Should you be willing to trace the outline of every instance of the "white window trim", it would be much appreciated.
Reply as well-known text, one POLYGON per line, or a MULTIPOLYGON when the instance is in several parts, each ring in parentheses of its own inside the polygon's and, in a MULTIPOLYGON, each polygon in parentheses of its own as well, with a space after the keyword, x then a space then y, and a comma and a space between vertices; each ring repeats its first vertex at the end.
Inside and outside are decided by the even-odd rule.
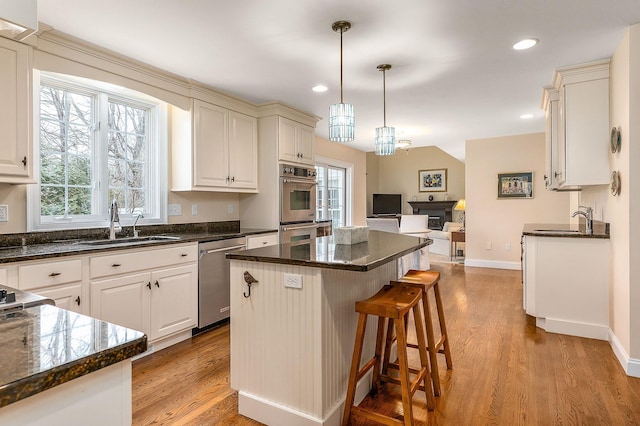
MULTIPOLYGON (((27 186, 27 232, 109 227, 108 202, 102 199, 98 200, 99 215, 86 216, 86 220, 77 219, 73 221, 61 219, 54 222, 42 222, 40 214, 40 143, 39 139, 40 129, 40 83, 42 75, 50 80, 87 87, 91 91, 99 90, 117 99, 121 97, 132 98, 154 110, 156 120, 149 129, 150 133, 156 135, 157 144, 151 148, 148 160, 150 164, 155 164, 154 174, 150 176, 149 188, 156 186, 157 190, 149 191, 150 202, 156 206, 158 216, 139 218, 138 225, 167 224, 168 176, 168 106, 165 102, 139 92, 111 84, 83 78, 41 71, 33 69, 33 125, 34 165, 33 176, 38 183, 27 186)), ((108 173, 101 161, 95 161, 96 173, 102 182, 108 182, 108 173)), ((128 214, 120 214, 120 226, 131 226, 136 219, 136 215, 128 214)), ((107 154, 94 152, 94 157, 107 154)), ((101 144, 104 150, 107 145, 101 144)), ((103 123, 108 122, 100 118, 103 123)))
POLYGON ((353 195, 354 191, 353 186, 354 164, 326 157, 315 155, 315 164, 322 166, 330 166, 342 168, 346 170, 345 183, 345 226, 351 226, 353 222, 353 195))

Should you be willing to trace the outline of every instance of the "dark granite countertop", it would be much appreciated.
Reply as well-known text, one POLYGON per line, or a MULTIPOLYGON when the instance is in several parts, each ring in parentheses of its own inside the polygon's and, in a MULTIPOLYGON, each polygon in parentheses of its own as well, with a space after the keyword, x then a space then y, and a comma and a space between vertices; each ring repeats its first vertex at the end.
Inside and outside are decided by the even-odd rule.
POLYGON ((523 230, 523 235, 546 237, 575 238, 585 238, 608 239, 610 238, 609 231, 609 224, 604 222, 594 221, 593 224, 593 233, 589 234, 585 232, 585 227, 584 223, 580 223, 580 225, 560 224, 525 224, 523 230))
POLYGON ((140 354, 147 349, 147 336, 143 333, 49 305, 42 305, 8 313, 0 314, 0 408, 56 386, 140 354))
POLYGON ((7 263, 75 255, 92 254, 108 251, 120 250, 193 242, 203 242, 227 239, 273 232, 277 232, 277 229, 240 228, 234 229, 204 229, 197 228, 193 229, 182 227, 168 227, 154 229, 150 228, 142 228, 140 236, 157 235, 176 237, 176 239, 166 240, 153 240, 141 242, 127 243, 122 242, 126 235, 118 235, 113 244, 89 245, 85 243, 92 238, 68 238, 56 240, 46 239, 35 239, 30 241, 25 245, 0 245, 0 264, 7 263))
POLYGON ((368 271, 433 243, 431 239, 378 231, 369 231, 368 241, 352 245, 335 244, 332 236, 320 237, 309 243, 289 243, 257 248, 238 252, 228 253, 226 257, 233 260, 242 260, 282 264, 357 271, 368 271))

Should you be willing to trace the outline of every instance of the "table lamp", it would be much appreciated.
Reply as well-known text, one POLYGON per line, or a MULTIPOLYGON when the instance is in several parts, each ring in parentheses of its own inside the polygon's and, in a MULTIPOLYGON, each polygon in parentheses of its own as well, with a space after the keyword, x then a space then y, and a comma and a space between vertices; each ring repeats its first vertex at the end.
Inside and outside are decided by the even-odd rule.
POLYGON ((457 203, 454 209, 454 210, 461 211, 461 217, 463 225, 460 229, 460 231, 464 231, 465 229, 465 217, 466 203, 465 199, 460 199, 457 203))

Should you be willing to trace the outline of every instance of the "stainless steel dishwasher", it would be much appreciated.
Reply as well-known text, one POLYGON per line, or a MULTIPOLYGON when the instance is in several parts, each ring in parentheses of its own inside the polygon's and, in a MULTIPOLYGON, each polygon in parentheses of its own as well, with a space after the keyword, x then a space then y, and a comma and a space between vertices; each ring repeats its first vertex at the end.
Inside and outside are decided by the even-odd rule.
POLYGON ((230 313, 230 261, 224 257, 227 252, 244 250, 246 246, 246 238, 242 237, 217 241, 200 243, 199 248, 198 279, 199 290, 198 297, 199 314, 198 319, 198 329, 193 332, 198 332, 217 322, 229 317, 230 313))

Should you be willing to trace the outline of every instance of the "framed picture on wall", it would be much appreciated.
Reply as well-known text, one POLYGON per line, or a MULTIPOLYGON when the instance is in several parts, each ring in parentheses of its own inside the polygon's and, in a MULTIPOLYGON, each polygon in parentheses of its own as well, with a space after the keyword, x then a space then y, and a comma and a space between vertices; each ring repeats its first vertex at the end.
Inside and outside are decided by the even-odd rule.
POLYGON ((516 173, 502 173, 498 174, 498 185, 497 187, 498 199, 521 198, 533 198, 533 194, 532 191, 533 187, 532 172, 520 172, 516 173))
POLYGON ((447 169, 433 169, 429 170, 419 170, 419 192, 447 192, 447 169))

